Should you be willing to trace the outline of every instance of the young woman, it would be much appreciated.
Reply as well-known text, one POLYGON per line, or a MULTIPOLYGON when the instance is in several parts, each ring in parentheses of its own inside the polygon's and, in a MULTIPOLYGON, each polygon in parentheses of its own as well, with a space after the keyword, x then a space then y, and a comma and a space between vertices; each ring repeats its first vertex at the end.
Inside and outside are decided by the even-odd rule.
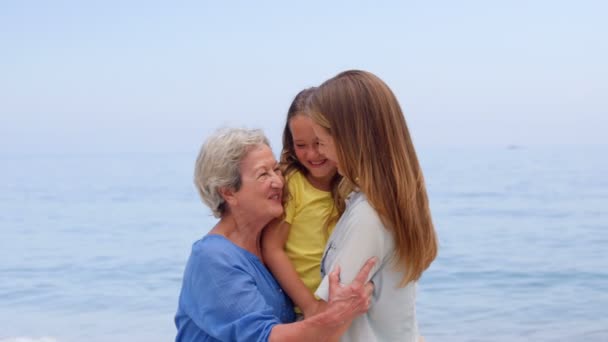
POLYGON ((338 171, 355 190, 348 196, 345 210, 328 241, 321 264, 323 279, 315 294, 323 300, 328 300, 329 274, 338 264, 341 268, 341 282, 346 283, 352 281, 360 268, 369 257, 375 256, 379 258, 371 279, 375 287, 371 307, 367 313, 354 319, 341 341, 416 341, 419 337, 415 313, 416 282, 436 257, 438 247, 423 176, 403 114, 397 99, 387 85, 376 76, 368 72, 353 70, 341 73, 322 84, 309 99, 307 110, 314 122, 313 129, 319 140, 319 152, 337 164, 338 171))
POLYGON ((295 97, 288 111, 283 136, 283 149, 281 155, 281 167, 287 181, 287 196, 284 218, 271 224, 264 233, 263 250, 264 260, 282 287, 296 304, 296 313, 308 317, 314 314, 320 307, 313 294, 321 282, 320 271, 320 262, 328 237, 344 207, 344 201, 338 197, 337 186, 341 178, 337 173, 335 164, 319 152, 317 139, 312 128, 313 121, 304 111, 305 104, 315 88, 310 88, 302 91, 295 97))

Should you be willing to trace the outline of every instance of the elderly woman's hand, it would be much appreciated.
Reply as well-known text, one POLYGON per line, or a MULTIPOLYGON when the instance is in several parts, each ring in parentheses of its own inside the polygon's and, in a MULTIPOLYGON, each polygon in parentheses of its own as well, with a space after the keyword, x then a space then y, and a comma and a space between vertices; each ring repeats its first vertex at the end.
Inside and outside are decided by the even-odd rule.
POLYGON ((332 319, 335 319, 335 324, 340 325, 353 319, 357 316, 366 312, 369 308, 372 292, 373 294, 373 282, 367 282, 370 272, 377 262, 377 258, 373 257, 368 260, 361 269, 351 284, 347 285, 341 285, 339 279, 340 269, 338 265, 329 275, 329 300, 326 309, 332 319))
POLYGON ((339 281, 340 270, 337 266, 329 276, 329 302, 323 305, 319 313, 300 321, 289 324, 280 324, 273 327, 269 341, 337 341, 346 330, 354 318, 368 310, 373 292, 373 284, 367 280, 372 269, 378 261, 374 256, 365 263, 351 284, 342 286, 339 281))

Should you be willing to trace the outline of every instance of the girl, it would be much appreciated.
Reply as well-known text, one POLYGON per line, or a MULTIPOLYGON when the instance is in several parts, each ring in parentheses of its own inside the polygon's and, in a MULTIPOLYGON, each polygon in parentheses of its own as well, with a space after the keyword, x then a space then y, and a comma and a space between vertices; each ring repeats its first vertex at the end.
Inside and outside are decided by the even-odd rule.
POLYGON ((338 194, 337 187, 341 177, 337 174, 335 164, 319 152, 317 139, 312 128, 312 119, 304 113, 305 104, 315 88, 310 88, 302 91, 295 97, 289 109, 283 134, 283 149, 281 155, 281 167, 286 178, 288 195, 283 220, 269 225, 265 230, 263 240, 263 257, 267 266, 296 305, 296 313, 309 317, 319 310, 321 306, 313 295, 321 280, 320 273, 320 262, 328 237, 344 207, 344 202, 338 194))
POLYGON ((375 288, 370 311, 355 319, 342 337, 342 341, 415 341, 419 338, 415 312, 416 282, 436 257, 438 247, 422 172, 402 111, 395 96, 384 82, 371 73, 354 70, 341 73, 321 85, 311 97, 307 111, 314 121, 313 129, 319 141, 319 151, 330 160, 336 162, 338 171, 355 190, 347 198, 346 208, 330 238, 324 253, 321 268, 323 279, 315 294, 324 301, 328 299, 328 275, 338 264, 341 268, 341 282, 349 283, 366 260, 373 256, 380 258, 371 278, 375 288))

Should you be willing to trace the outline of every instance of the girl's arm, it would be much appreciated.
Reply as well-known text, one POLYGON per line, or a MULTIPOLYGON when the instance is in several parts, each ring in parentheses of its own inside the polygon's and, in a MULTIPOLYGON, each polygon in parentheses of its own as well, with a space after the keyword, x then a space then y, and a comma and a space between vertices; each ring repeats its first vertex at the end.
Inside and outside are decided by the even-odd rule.
POLYGON ((293 265, 285 252, 284 248, 289 234, 290 224, 281 220, 275 220, 268 225, 264 230, 262 240, 262 250, 264 262, 271 271, 283 289, 293 301, 303 312, 306 317, 314 314, 318 309, 317 304, 317 300, 299 277, 293 265))

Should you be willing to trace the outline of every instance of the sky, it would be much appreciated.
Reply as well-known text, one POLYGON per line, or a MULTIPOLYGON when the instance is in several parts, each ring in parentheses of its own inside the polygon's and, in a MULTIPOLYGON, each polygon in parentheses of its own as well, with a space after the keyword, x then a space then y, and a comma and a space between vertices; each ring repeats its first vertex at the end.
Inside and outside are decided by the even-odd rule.
POLYGON ((417 146, 608 145, 608 23, 605 19, 608 3, 604 1, 497 0, 493 1, 173 1, 6 1, 0 2, 0 153, 32 154, 37 153, 196 152, 207 135, 220 126, 263 128, 278 151, 287 108, 298 90, 318 84, 346 69, 362 69, 375 73, 389 85, 399 99, 414 140, 417 146))

